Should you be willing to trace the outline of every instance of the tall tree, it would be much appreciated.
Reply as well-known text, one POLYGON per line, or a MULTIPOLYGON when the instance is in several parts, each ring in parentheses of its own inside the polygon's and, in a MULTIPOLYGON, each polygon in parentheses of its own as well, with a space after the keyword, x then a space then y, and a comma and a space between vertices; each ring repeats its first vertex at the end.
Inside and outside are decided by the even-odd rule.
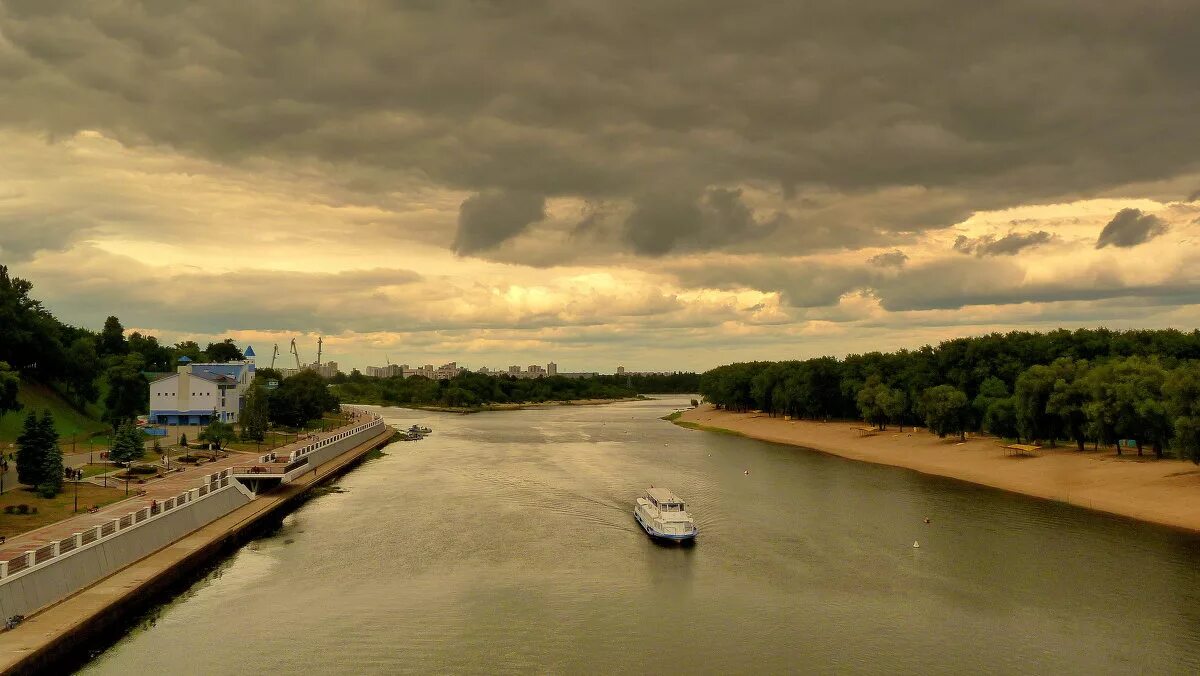
POLYGON ((1174 445, 1181 455, 1190 459, 1196 464, 1200 464, 1200 363, 1190 362, 1173 370, 1168 376, 1163 388, 1169 413, 1173 416, 1174 436, 1174 445))
POLYGON ((1046 404, 1046 413, 1055 419, 1054 427, 1063 432, 1076 442, 1077 450, 1084 451, 1088 419, 1086 410, 1089 394, 1086 380, 1088 365, 1086 361, 1075 361, 1065 358, 1055 361, 1053 365, 1058 372, 1046 404))
POLYGON ((105 321, 104 326, 98 338, 97 345, 97 351, 102 356, 119 356, 128 353, 128 345, 125 338, 123 326, 116 316, 109 316, 105 321))
POLYGON ((95 341, 88 337, 79 337, 72 342, 65 355, 65 365, 63 381, 72 402, 76 407, 81 409, 87 404, 96 400, 98 393, 96 381, 100 373, 100 361, 95 348, 95 341))
POLYGON ((41 497, 50 498, 61 492, 64 473, 63 457, 58 443, 59 439, 52 414, 46 409, 38 422, 40 439, 43 446, 41 462, 41 470, 39 480, 36 486, 41 497))
POLYGON ((970 411, 970 407, 965 393, 952 385, 940 385, 925 390, 922 399, 922 408, 924 412, 927 426, 941 438, 950 433, 958 433, 961 439, 965 439, 965 431, 970 411))
POLYGON ((0 417, 8 412, 20 410, 21 405, 17 399, 20 381, 19 374, 11 369, 10 365, 6 362, 0 360, 0 417))
POLYGON ((134 418, 148 407, 149 393, 148 383, 142 372, 145 365, 140 354, 130 354, 119 358, 106 371, 108 390, 105 400, 105 408, 104 419, 111 424, 116 425, 123 421, 134 418))
POLYGON ((269 419, 269 403, 266 388, 255 379, 247 391, 244 407, 240 415, 241 435, 243 439, 263 442, 266 433, 269 419))
POLYGON ((1021 435, 1031 440, 1048 440, 1053 447, 1059 433, 1057 418, 1047 413, 1047 404, 1054 388, 1054 384, 1058 377, 1057 369, 1048 365, 1035 365, 1023 372, 1016 380, 1015 393, 1017 425, 1021 435))
POLYGON ((30 410, 25 417, 22 431, 16 440, 17 451, 16 456, 18 479, 20 483, 36 487, 41 483, 44 469, 48 439, 35 411, 30 410))
POLYGON ((243 353, 236 345, 232 339, 227 338, 220 342, 216 343, 210 342, 206 348, 205 353, 208 360, 214 362, 220 362, 239 361, 245 358, 243 353))

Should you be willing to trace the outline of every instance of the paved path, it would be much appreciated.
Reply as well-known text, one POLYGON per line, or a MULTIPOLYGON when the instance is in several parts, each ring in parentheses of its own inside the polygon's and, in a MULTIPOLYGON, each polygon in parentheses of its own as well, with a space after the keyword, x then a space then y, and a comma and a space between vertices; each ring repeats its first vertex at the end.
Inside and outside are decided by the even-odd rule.
POLYGON ((6 673, 19 665, 28 670, 32 665, 20 663, 27 657, 55 645, 68 645, 75 639, 74 630, 101 616, 117 603, 137 594, 142 586, 156 579, 186 559, 248 525, 313 484, 321 482, 361 456, 364 450, 385 444, 395 430, 386 426, 382 433, 320 466, 317 471, 298 478, 293 482, 265 495, 64 600, 37 613, 13 630, 0 633, 0 672, 6 673))
MULTIPOLYGON (((254 464, 261 454, 252 452, 232 453, 220 460, 186 468, 178 472, 173 472, 161 479, 150 480, 141 485, 131 482, 129 486, 131 493, 130 497, 103 507, 94 513, 83 512, 68 519, 44 526, 38 529, 9 537, 0 547, 0 561, 10 560, 18 555, 110 521, 147 506, 153 501, 161 502, 203 484, 203 477, 236 465, 254 464), (131 494, 139 489, 146 492, 140 496, 131 494)), ((274 449, 278 455, 283 456, 300 447, 335 434, 341 430, 332 430, 325 433, 311 435, 289 445, 274 449)), ((71 482, 65 482, 64 491, 71 491, 71 482)), ((124 482, 117 480, 115 487, 125 488, 124 482)), ((109 485, 114 485, 114 479, 109 477, 109 485)), ((356 419, 350 424, 357 424, 361 419, 356 419)), ((15 478, 15 472, 10 468, 10 474, 15 478)))

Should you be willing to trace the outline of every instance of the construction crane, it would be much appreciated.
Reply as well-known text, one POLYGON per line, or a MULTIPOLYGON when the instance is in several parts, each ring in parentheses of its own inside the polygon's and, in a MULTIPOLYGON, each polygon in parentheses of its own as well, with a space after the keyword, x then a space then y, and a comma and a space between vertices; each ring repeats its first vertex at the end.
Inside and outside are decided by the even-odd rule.
POLYGON ((300 357, 299 357, 295 338, 292 338, 290 346, 290 352, 294 355, 296 364, 297 371, 303 370, 301 364, 300 357))
POLYGON ((273 356, 272 354, 270 369, 274 369, 275 365, 276 359, 279 353, 278 344, 274 344, 273 356))
POLYGON ((323 337, 318 336, 318 352, 316 364, 319 367, 322 363, 322 353, 323 337))

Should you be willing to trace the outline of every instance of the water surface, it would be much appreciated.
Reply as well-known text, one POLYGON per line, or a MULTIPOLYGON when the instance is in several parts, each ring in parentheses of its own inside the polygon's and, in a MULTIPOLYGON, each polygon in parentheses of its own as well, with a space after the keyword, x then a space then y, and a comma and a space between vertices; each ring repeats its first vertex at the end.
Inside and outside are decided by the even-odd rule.
POLYGON ((1200 537, 889 467, 870 465, 744 438, 688 430, 657 419, 687 402, 686 397, 653 401, 456 416, 399 409, 380 409, 398 427, 421 421, 436 431, 424 441, 399 443, 338 482, 345 491, 316 498, 287 518, 278 533, 249 545, 85 668, 88 674, 405 673, 781 673, 1199 673, 1200 659, 1200 537), (651 484, 667 486, 688 500, 702 533, 694 547, 654 545, 630 514, 641 489, 651 484))

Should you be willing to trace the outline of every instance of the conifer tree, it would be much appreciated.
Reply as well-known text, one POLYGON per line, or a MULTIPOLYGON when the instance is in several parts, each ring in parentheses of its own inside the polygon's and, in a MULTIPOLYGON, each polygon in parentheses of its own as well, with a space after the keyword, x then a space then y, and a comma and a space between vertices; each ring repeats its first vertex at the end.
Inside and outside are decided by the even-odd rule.
POLYGON ((43 429, 34 410, 30 410, 25 418, 22 431, 16 440, 17 450, 16 459, 19 482, 30 486, 37 486, 41 483, 44 460, 44 455, 46 446, 43 440, 43 429))
POLYGON ((37 488, 42 497, 50 498, 62 491, 64 471, 62 454, 58 444, 58 436, 52 415, 49 410, 45 410, 38 424, 40 437, 43 445, 41 475, 37 488))

